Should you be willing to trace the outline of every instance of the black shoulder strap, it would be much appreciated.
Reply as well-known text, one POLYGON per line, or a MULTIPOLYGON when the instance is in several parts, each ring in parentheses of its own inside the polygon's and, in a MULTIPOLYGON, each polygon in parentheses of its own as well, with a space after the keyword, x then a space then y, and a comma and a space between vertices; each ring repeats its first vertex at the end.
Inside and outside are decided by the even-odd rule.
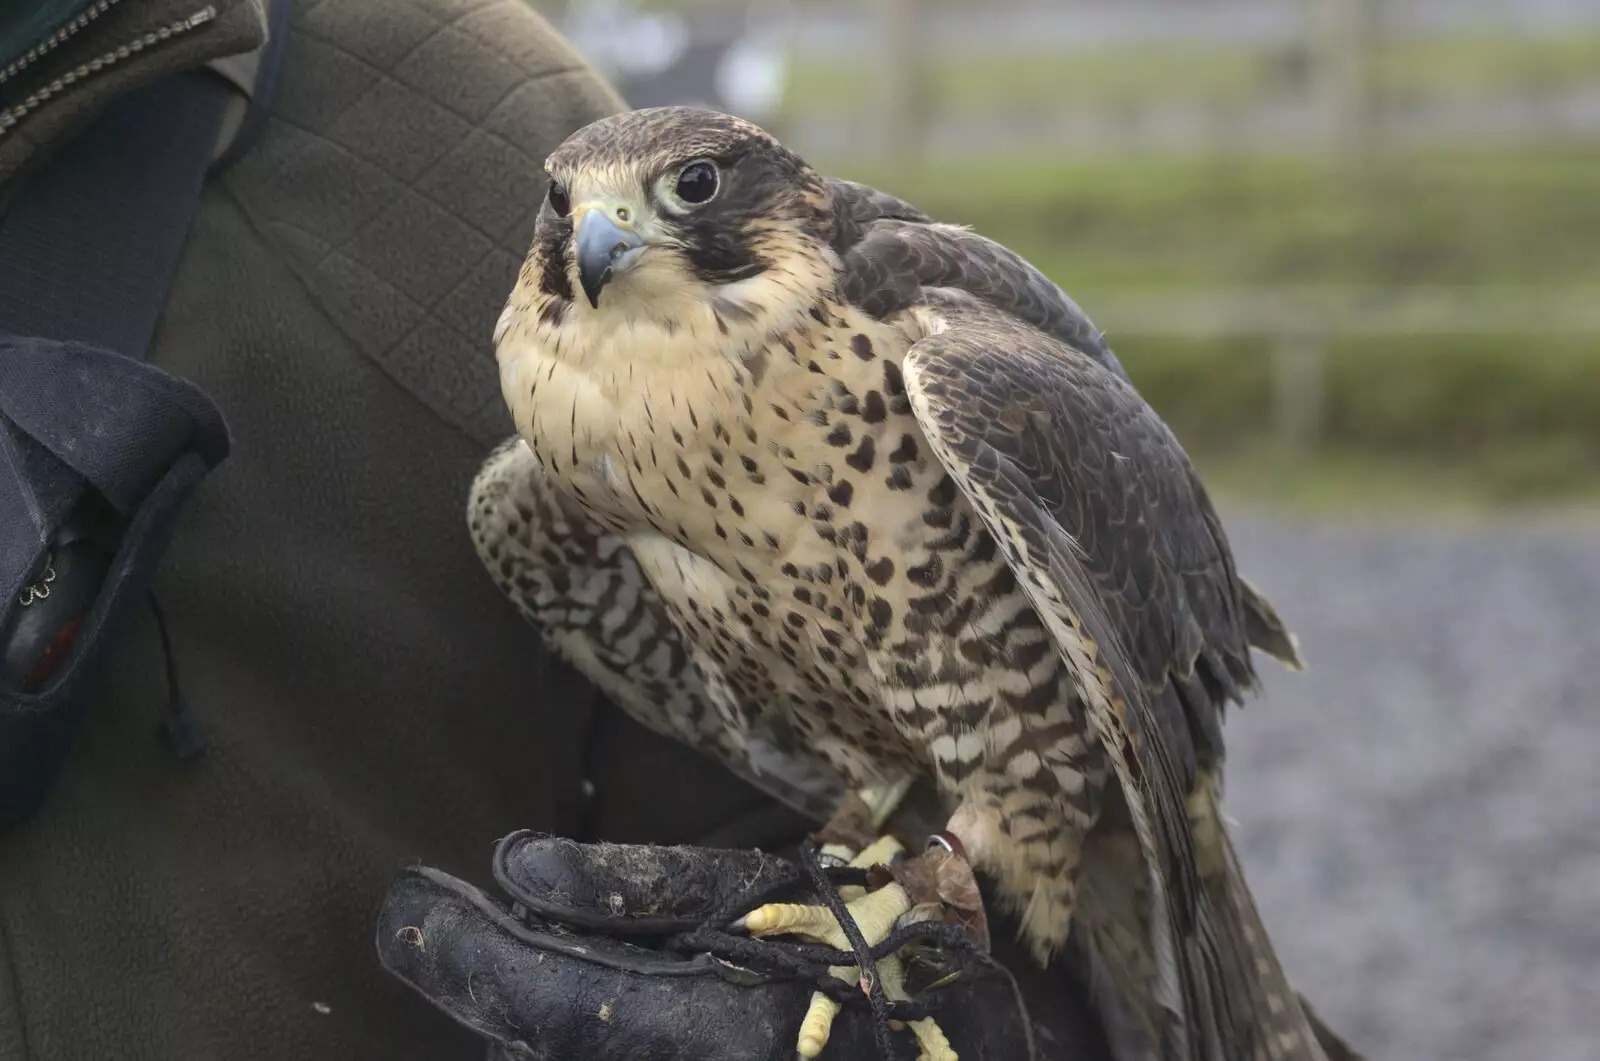
POLYGON ((170 285, 233 91, 226 80, 208 70, 187 72, 132 93, 114 102, 94 125, 75 138, 15 192, 0 220, 0 329, 14 334, 80 342, 143 360, 170 285))
MULTIPOLYGON (((231 84, 219 74, 203 69, 185 72, 121 97, 83 134, 75 137, 7 199, 0 198, 0 332, 80 342, 143 360, 171 283, 217 143, 225 113, 236 94, 231 84)), ((255 87, 242 126, 215 167, 227 166, 247 150, 265 120, 286 50, 291 0, 268 0, 268 38, 260 57, 255 87)))
MULTIPOLYGON (((226 457, 230 439, 221 412, 200 389, 148 363, 148 349, 170 289, 235 90, 226 77, 195 69, 123 95, 0 201, 0 831, 32 814, 54 777, 84 710, 78 691, 133 609, 144 601, 178 514, 207 472, 226 457)), ((247 139, 259 128, 287 35, 287 0, 275 0, 259 88, 239 134, 247 139)), ((243 150, 237 135, 223 163, 243 150)))

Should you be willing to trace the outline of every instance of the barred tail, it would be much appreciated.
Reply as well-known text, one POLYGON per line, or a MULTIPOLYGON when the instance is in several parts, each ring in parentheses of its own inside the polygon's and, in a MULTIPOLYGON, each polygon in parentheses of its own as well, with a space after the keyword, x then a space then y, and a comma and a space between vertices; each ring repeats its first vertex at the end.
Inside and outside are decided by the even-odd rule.
POLYGON ((1222 817, 1214 787, 1203 782, 1190 803, 1204 885, 1198 934, 1188 942, 1192 957, 1198 962, 1202 980, 1224 988, 1208 992, 1214 1000, 1208 1009, 1231 1061, 1363 1061, 1315 1015, 1291 986, 1272 945, 1222 817))

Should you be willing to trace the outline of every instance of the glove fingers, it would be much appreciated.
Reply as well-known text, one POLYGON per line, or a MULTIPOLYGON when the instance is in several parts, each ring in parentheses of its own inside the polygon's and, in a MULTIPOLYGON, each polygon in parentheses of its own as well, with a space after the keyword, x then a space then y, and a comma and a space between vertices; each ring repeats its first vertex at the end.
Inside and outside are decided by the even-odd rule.
MULTIPOLYGON (((383 967, 453 1019, 490 1042, 505 1057, 559 1058, 563 1061, 793 1061, 798 1033, 814 985, 801 981, 764 979, 704 954, 690 956, 636 945, 611 936, 554 926, 529 913, 517 917, 481 890, 436 869, 420 867, 401 873, 391 885, 376 925, 376 948, 383 967)), ((1010 979, 992 969, 964 977, 954 997, 937 1010, 937 1019, 965 1061, 1020 1061, 1031 1056, 1026 1012, 1010 979)), ((841 1061, 877 1058, 870 1015, 858 1004, 838 1014, 826 1054, 841 1061)), ((593 865, 584 845, 539 842, 529 857, 565 853, 581 865, 593 865)), ((1069 1009, 1071 996, 1051 994, 1040 1001, 1046 1010, 1069 1009)), ((639 881, 637 867, 619 875, 623 881, 639 881)), ((759 872, 767 856, 759 856, 745 867, 759 872)), ((775 859, 782 872, 781 880, 792 872, 788 864, 775 859)), ((738 877, 717 888, 740 887, 738 877)), ((541 888, 561 878, 545 876, 541 888)))
MULTIPOLYGON (((809 992, 807 985, 791 981, 739 987, 722 977, 717 961, 707 956, 681 957, 595 936, 562 936, 520 923, 481 891, 434 869, 420 868, 403 874, 393 883, 379 917, 376 942, 381 965, 458 1022, 511 1053, 578 1061, 627 1057, 641 1061, 773 1061, 790 1058, 809 992)), ((846 1043, 860 1030, 842 1029, 846 1043)))
POLYGON ((797 875, 793 862, 758 851, 589 843, 520 832, 503 839, 492 863, 497 881, 509 896, 540 917, 604 934, 621 936, 662 935, 690 931, 730 901, 797 875))

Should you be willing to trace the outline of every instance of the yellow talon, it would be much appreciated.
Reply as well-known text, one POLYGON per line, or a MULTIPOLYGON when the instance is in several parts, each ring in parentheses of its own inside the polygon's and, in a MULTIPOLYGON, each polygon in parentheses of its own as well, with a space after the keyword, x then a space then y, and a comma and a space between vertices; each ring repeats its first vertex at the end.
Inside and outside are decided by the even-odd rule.
MULTIPOLYGON (((959 1061, 959 1056, 932 1017, 909 1021, 908 1026, 919 1043, 919 1061, 959 1061)), ((897 957, 891 957, 879 962, 879 972, 886 998, 895 1001, 908 1001, 909 997, 904 990, 902 965, 897 957)))
POLYGON ((818 1056, 828 1041, 833 1021, 841 1008, 839 1004, 821 992, 815 992, 799 1032, 797 1050, 801 1057, 810 1058, 818 1056))
MULTIPOLYGON (((836 859, 854 865, 855 851, 846 844, 824 844, 819 851, 821 855, 836 859)), ((862 887, 853 885, 847 885, 839 889, 841 901, 847 903, 866 894, 866 889, 862 887)))
POLYGON ((888 865, 896 855, 904 851, 903 845, 892 835, 884 835, 852 858, 849 865, 856 868, 866 868, 879 864, 888 865))
MULTIPOLYGON (((864 869, 879 864, 887 865, 905 849, 893 836, 885 835, 860 852, 852 855, 849 850, 841 845, 835 845, 851 867, 864 869)), ((847 904, 867 894, 867 890, 863 887, 855 885, 847 885, 839 889, 841 901, 847 904)))
MULTIPOLYGON (((762 906, 744 917, 739 924, 755 938, 780 934, 799 935, 842 951, 852 949, 840 926, 825 906, 774 903, 762 906)), ((841 889, 841 897, 869 946, 875 946, 892 932, 899 918, 912 909, 910 897, 898 883, 890 883, 871 893, 856 885, 841 889)), ((830 1039, 832 1025, 842 1007, 823 992, 814 992, 797 1037, 797 1052, 801 1058, 818 1058, 830 1039)), ((919 1045, 919 1061, 960 1061, 942 1031, 931 1017, 907 1022, 919 1045)), ((849 865, 860 869, 891 862, 904 848, 893 836, 884 836, 853 856, 843 845, 831 845, 824 851, 837 857, 849 857, 849 865)), ((900 959, 890 955, 876 964, 887 999, 907 1001, 900 959)), ((830 975, 847 983, 859 983, 862 974, 855 966, 830 967, 830 975)))
MULTIPOLYGON (((827 907, 779 903, 758 907, 736 924, 757 938, 778 934, 800 935, 838 950, 849 950, 851 944, 827 907)), ((871 946, 889 935, 899 917, 912 908, 909 897, 898 883, 891 884, 847 903, 846 908, 871 946)))
POLYGON ((742 927, 756 938, 777 934, 794 934, 814 937, 825 934, 834 925, 831 913, 826 908, 784 903, 772 903, 760 907, 746 915, 735 927, 742 927))
POLYGON ((920 1050, 918 1061, 959 1061, 959 1055, 951 1046, 934 1019, 930 1017, 910 1022, 910 1027, 919 1044, 920 1050))

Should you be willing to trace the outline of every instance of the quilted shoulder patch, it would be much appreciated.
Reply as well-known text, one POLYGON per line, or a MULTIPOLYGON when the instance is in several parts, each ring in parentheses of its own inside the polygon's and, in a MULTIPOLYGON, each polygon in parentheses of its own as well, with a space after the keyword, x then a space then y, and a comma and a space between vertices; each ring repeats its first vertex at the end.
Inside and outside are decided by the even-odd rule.
POLYGON ((512 431, 503 408, 491 340, 494 325, 531 239, 534 218, 545 189, 542 160, 571 130, 624 107, 622 100, 524 0, 297 0, 291 39, 271 118, 259 142, 224 177, 254 221, 307 284, 312 296, 354 345, 438 414, 484 443, 493 443, 512 431))

